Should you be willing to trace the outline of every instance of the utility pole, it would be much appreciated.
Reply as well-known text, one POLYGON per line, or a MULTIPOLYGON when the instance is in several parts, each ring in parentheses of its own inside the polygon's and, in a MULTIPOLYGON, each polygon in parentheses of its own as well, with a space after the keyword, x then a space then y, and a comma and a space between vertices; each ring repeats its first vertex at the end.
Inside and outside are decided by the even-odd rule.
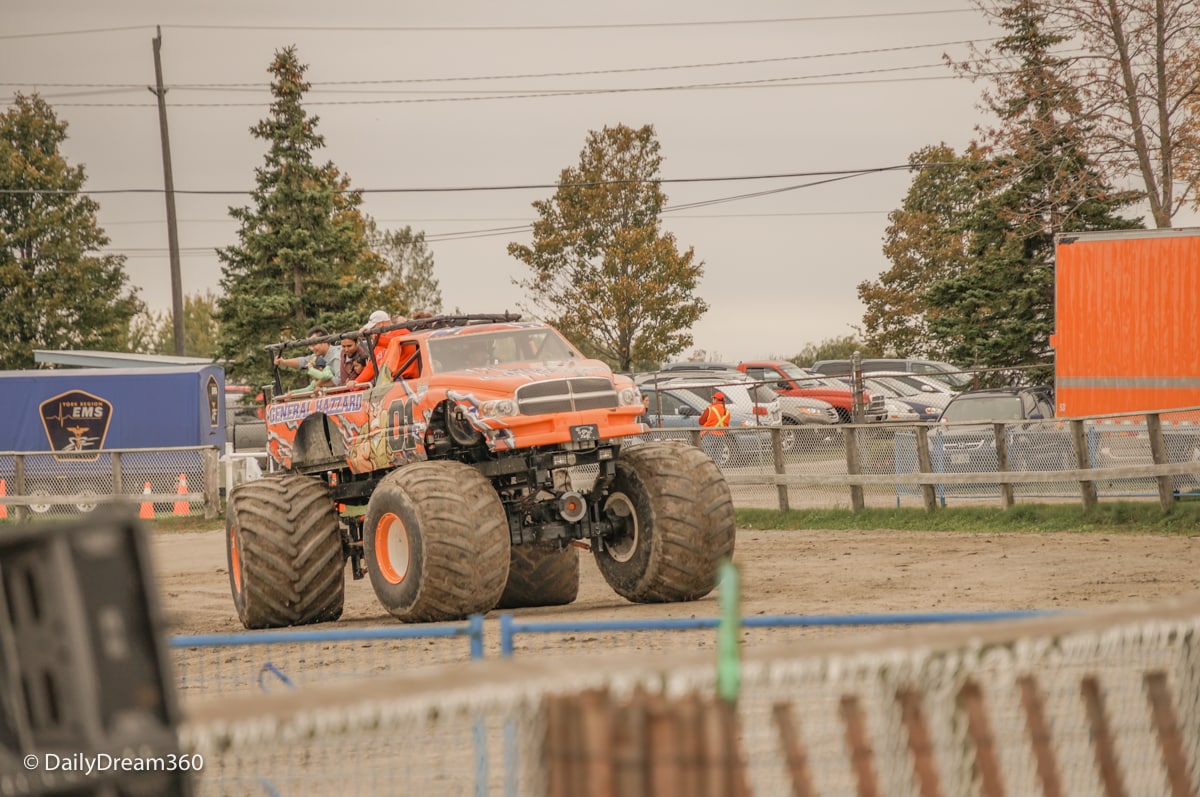
POLYGON ((184 353, 184 327, 180 261, 172 168, 165 101, 166 89, 164 89, 161 62, 161 26, 156 26, 156 36, 153 40, 153 47, 156 81, 156 88, 147 88, 157 96, 164 175, 172 297, 172 304, 174 328, 174 353, 181 357, 184 353))

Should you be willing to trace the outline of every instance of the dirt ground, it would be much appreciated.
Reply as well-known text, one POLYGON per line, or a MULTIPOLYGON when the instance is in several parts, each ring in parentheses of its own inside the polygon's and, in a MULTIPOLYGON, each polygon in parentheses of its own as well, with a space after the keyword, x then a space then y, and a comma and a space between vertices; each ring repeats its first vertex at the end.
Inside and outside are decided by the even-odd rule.
MULTIPOLYGON (((743 615, 816 614, 1085 608, 1151 602, 1200 591, 1200 530, 1193 536, 1074 534, 968 534, 885 531, 776 531, 739 530, 734 557, 742 577, 743 615)), ((230 595, 223 533, 215 532, 155 534, 152 543, 155 572, 171 635, 241 632, 230 595)), ((718 610, 715 593, 698 602, 668 605, 633 605, 618 596, 606 585, 585 551, 579 600, 568 606, 514 611, 522 619, 588 620, 715 616, 718 610)), ((348 578, 343 620, 325 627, 348 627, 395 622, 379 607, 368 580, 355 581, 348 578)))

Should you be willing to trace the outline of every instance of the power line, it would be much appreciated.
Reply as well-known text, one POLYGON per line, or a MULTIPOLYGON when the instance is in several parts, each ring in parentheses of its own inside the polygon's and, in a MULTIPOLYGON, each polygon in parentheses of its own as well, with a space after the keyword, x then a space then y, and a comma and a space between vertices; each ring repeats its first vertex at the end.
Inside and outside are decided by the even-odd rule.
MULTIPOLYGON (((585 96, 595 95, 687 91, 767 89, 780 88, 805 88, 854 85, 868 85, 951 80, 961 79, 956 75, 948 74, 935 76, 860 80, 816 80, 817 76, 795 76, 745 81, 732 81, 704 84, 594 89, 551 89, 499 90, 492 92, 481 90, 462 91, 466 96, 437 96, 397 99, 357 100, 304 100, 305 107, 365 106, 447 103, 585 96)), ((171 103, 171 109, 220 108, 262 108, 262 102, 201 102, 181 103, 171 103)), ((72 108, 138 108, 155 107, 153 103, 112 103, 56 102, 55 107, 72 108)), ((861 71, 857 75, 912 69, 927 69, 934 65, 861 71)), ((45 95, 45 99, 57 99, 57 95, 45 95)), ((405 91, 405 95, 427 92, 405 91)), ((429 92, 444 95, 447 91, 429 92)))
MULTIPOLYGON (((664 214, 755 198, 861 177, 875 172, 875 170, 865 170, 857 172, 846 173, 824 179, 763 191, 722 197, 667 207, 662 210, 664 214)), ((492 237, 527 231, 533 228, 532 223, 516 227, 496 228, 426 235, 426 240, 432 243, 456 240, 465 240, 486 237, 492 237)))
POLYGON ((87 35, 101 33, 121 32, 141 30, 150 31, 154 30, 154 26, 142 25, 127 26, 104 28, 96 28, 73 30, 0 35, 0 40, 9 40, 35 38, 43 38, 61 36, 87 35))
MULTIPOLYGON (((976 9, 960 8, 921 11, 887 12, 867 14, 727 20, 650 22, 646 23, 617 23, 469 26, 382 26, 226 25, 183 24, 161 26, 171 30, 291 31, 343 32, 492 32, 586 30, 633 29, 650 29, 670 27, 702 27, 856 20, 966 13, 974 13, 976 9)), ((78 35, 136 30, 153 30, 154 26, 135 26, 85 29, 64 31, 0 35, 1 40, 78 35)))
POLYGON ((976 12, 971 8, 961 8, 908 12, 888 12, 854 15, 836 15, 801 17, 767 18, 743 20, 678 21, 639 23, 548 24, 542 25, 446 26, 251 26, 185 25, 171 26, 182 29, 249 30, 374 32, 484 32, 634 29, 650 29, 670 27, 711 27, 809 22, 838 21, 938 15, 976 12))
MULTIPOLYGON (((790 56, 697 63, 551 72, 418 78, 329 81, 316 81, 309 84, 313 90, 329 86, 362 86, 554 78, 685 70, 739 66, 749 66, 864 55, 873 55, 978 43, 997 39, 965 40, 790 56)), ((270 89, 271 82, 237 83, 183 83, 167 84, 169 90, 255 90, 270 89)), ((34 81, 21 83, 0 81, 0 86, 15 87, 34 85, 55 88, 115 88, 133 90, 142 90, 145 84, 117 83, 50 83, 34 81)))
MULTIPOLYGON (((398 188, 355 188, 336 191, 345 194, 451 193, 557 189, 566 187, 579 188, 651 183, 674 184, 728 182, 821 177, 852 177, 875 173, 921 168, 927 164, 907 164, 902 164, 854 169, 710 177, 658 178, 645 180, 627 179, 565 183, 518 184, 485 186, 398 188)), ((157 194, 165 192, 163 188, 107 189, 22 189, 0 188, 0 194, 17 195, 82 195, 137 194, 157 194)), ((176 189, 173 193, 189 195, 246 195, 252 191, 219 189, 203 190, 176 189)))
MULTIPOLYGON (((827 211, 789 211, 750 213, 683 214, 673 217, 677 219, 706 219, 840 216, 867 215, 880 215, 892 212, 888 210, 831 210, 827 211)), ((375 221, 382 224, 421 224, 483 222, 523 221, 527 217, 427 217, 381 218, 373 217, 375 221)), ((163 225, 164 218, 153 219, 109 220, 102 225, 105 229, 120 226, 145 225, 163 225)), ((180 223, 189 224, 236 224, 237 220, 230 217, 213 218, 180 219, 180 223)))
MULTIPOLYGON (((953 74, 873 79, 827 80, 822 78, 829 77, 875 74, 946 66, 941 63, 809 76, 792 76, 741 81, 659 86, 590 89, 498 90, 465 90, 460 93, 468 96, 425 96, 413 98, 362 100, 305 100, 305 107, 368 106, 474 102, 602 95, 689 91, 813 88, 862 85, 881 85, 963 79, 953 74)), ((172 103, 172 109, 219 108, 262 108, 261 102, 233 102, 203 103, 172 103)), ((153 107, 153 103, 56 103, 56 107, 73 108, 140 108, 153 107)), ((404 94, 429 94, 446 95, 446 90, 434 92, 403 91, 404 94)), ((998 70, 990 76, 1017 74, 1021 70, 998 70)))
MULTIPOLYGON (((757 192, 728 196, 663 208, 663 213, 671 213, 764 196, 860 177, 888 169, 870 169, 838 174, 821 180, 757 192)), ((530 231, 533 226, 532 222, 517 225, 469 230, 452 231, 444 233, 426 233, 425 240, 429 243, 433 243, 503 236, 530 231)), ((134 254, 126 255, 139 257, 148 252, 160 253, 167 250, 160 247, 130 248, 109 251, 134 254)), ((181 253, 192 255, 211 252, 218 247, 188 247, 181 249, 181 253)), ((764 215, 836 215, 829 212, 816 213, 770 214, 764 215)), ((673 218, 699 218, 695 216, 682 215, 673 218)), ((863 211, 854 213, 881 213, 885 211, 863 211)))

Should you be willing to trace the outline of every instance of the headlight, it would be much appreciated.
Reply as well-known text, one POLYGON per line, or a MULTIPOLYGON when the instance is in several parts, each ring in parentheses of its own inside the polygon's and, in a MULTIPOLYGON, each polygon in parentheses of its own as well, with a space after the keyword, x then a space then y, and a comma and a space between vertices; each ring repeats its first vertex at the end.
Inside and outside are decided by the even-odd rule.
POLYGON ((823 416, 824 414, 823 410, 815 408, 808 407, 799 408, 802 413, 813 416, 823 416))
POLYGON ((640 391, 635 387, 627 387, 622 389, 618 393, 618 402, 619 406, 626 406, 641 405, 641 400, 640 391))
POLYGON ((482 402, 478 413, 480 417, 508 417, 518 415, 519 413, 516 401, 510 398, 482 402))

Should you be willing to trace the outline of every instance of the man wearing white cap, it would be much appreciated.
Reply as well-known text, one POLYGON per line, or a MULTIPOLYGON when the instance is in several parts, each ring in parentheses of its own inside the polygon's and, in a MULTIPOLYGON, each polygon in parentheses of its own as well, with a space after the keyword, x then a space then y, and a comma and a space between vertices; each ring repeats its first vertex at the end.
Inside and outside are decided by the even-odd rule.
MULTIPOLYGON (((377 326, 380 326, 392 319, 386 311, 380 310, 376 310, 371 313, 366 324, 359 331, 366 332, 377 326)), ((402 322, 404 318, 399 318, 398 321, 402 322)))
MULTIPOLYGON (((368 361, 362 371, 355 380, 358 384, 370 384, 376 376, 376 363, 381 363, 386 355, 387 347, 392 338, 405 334, 409 331, 405 329, 392 330, 378 335, 374 347, 374 357, 368 361)), ((407 320, 404 316, 391 317, 386 311, 376 310, 371 313, 366 324, 359 330, 364 334, 369 333, 378 327, 403 323, 407 320)))

